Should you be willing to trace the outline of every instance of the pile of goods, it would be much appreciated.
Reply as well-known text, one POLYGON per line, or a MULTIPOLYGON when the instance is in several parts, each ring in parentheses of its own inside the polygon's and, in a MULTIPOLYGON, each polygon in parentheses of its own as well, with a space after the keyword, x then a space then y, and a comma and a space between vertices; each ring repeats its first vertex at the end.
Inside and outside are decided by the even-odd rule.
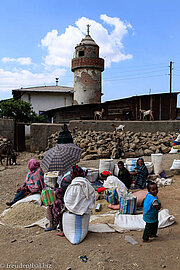
POLYGON ((44 207, 42 207, 31 202, 26 202, 28 203, 19 203, 10 209, 2 215, 1 216, 1 222, 6 225, 15 226, 26 226, 31 224, 45 217, 46 217, 46 208, 44 207))
MULTIPOLYGON (((137 132, 125 131, 127 132, 119 131, 107 132, 101 131, 97 132, 93 131, 77 131, 73 138, 75 144, 79 146, 83 150, 81 158, 85 160, 105 158, 110 158, 113 150, 116 146, 117 138, 120 138, 122 149, 125 155, 124 158, 131 157, 148 156, 155 153, 162 153, 164 154, 169 152, 176 137, 177 137, 178 133, 174 132, 158 132, 154 133, 148 132, 137 132)), ((58 131, 57 133, 51 135, 48 139, 48 145, 47 150, 51 148, 57 144, 58 131)))

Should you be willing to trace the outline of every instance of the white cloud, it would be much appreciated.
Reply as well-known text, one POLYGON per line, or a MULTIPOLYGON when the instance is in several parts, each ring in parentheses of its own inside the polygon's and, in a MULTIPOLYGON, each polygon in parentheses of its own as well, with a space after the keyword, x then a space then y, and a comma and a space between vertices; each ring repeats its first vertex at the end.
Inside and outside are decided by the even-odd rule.
POLYGON ((46 84, 46 85, 51 84, 55 85, 55 77, 59 77, 64 75, 66 71, 65 69, 55 69, 53 72, 49 73, 50 72, 44 73, 33 73, 27 70, 16 70, 13 72, 0 69, 0 90, 1 92, 5 92, 14 89, 24 87, 34 86, 46 84))
POLYGON ((2 61, 3 63, 14 62, 18 63, 22 65, 31 65, 32 63, 31 59, 30 57, 26 57, 14 58, 5 57, 1 59, 3 60, 2 61))
POLYGON ((55 65, 56 66, 62 66, 69 67, 71 62, 70 63, 74 49, 74 46, 82 39, 83 35, 79 29, 75 27, 69 25, 67 29, 66 27, 65 33, 61 35, 58 35, 58 31, 57 30, 53 30, 50 32, 48 32, 44 39, 41 40, 42 47, 47 47, 48 51, 48 55, 45 58, 45 64, 49 66, 55 65))
POLYGON ((100 57, 105 58, 106 67, 110 67, 112 62, 116 63, 134 57, 130 54, 125 53, 125 49, 123 43, 123 39, 129 32, 132 28, 131 24, 120 20, 120 18, 110 17, 104 14, 100 16, 102 23, 97 22, 84 17, 79 18, 75 23, 75 27, 70 25, 65 29, 64 33, 59 35, 57 29, 47 33, 45 37, 41 41, 41 48, 48 49, 41 66, 40 65, 32 64, 32 61, 30 57, 11 58, 5 57, 1 59, 4 64, 12 62, 13 63, 17 63, 22 65, 33 65, 28 68, 37 71, 33 72, 25 69, 21 70, 15 67, 11 70, 0 69, 0 91, 9 93, 12 89, 47 84, 55 84, 55 77, 62 77, 66 72, 67 68, 70 69, 72 56, 74 52, 75 46, 79 43, 86 33, 87 29, 86 25, 90 23, 90 34, 92 37, 100 47, 100 57), (37 72, 38 68, 42 70, 41 72, 37 72))
POLYGON ((100 16, 100 17, 104 24, 112 28, 111 32, 109 34, 107 29, 101 24, 93 20, 91 20, 85 17, 82 17, 75 22, 76 27, 68 26, 63 34, 59 35, 57 30, 53 30, 47 33, 45 37, 41 41, 42 47, 46 47, 48 51, 48 55, 44 58, 45 65, 50 66, 62 66, 69 67, 71 63, 72 55, 74 51, 75 45, 79 43, 86 32, 87 26, 86 28, 87 23, 91 25, 90 30, 90 34, 92 37, 100 47, 100 56, 104 58, 105 57, 106 66, 110 67, 112 62, 119 62, 134 57, 130 54, 125 54, 124 50, 124 46, 122 42, 123 37, 128 34, 128 30, 132 29, 131 23, 123 22, 118 18, 114 17, 110 17, 104 14, 100 16))

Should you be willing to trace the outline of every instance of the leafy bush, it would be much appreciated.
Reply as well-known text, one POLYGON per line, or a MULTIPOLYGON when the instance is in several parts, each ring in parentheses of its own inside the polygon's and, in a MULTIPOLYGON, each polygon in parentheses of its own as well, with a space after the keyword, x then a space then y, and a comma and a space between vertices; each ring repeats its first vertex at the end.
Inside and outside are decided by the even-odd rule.
POLYGON ((34 112, 30 103, 22 100, 20 99, 16 100, 12 98, 12 99, 5 100, 0 102, 0 113, 1 117, 5 116, 6 117, 12 118, 19 122, 43 122, 44 120, 44 116, 42 115, 38 115, 34 112))

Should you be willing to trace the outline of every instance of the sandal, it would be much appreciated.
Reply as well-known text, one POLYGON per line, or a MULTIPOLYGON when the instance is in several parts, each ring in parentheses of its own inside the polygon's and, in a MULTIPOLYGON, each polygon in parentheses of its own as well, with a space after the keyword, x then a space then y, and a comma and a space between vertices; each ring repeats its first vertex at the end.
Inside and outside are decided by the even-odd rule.
POLYGON ((63 238, 64 234, 63 232, 57 232, 56 235, 58 236, 62 236, 63 238))
POLYGON ((50 231, 57 229, 56 228, 56 226, 52 227, 44 229, 44 231, 47 231, 45 232, 50 231))

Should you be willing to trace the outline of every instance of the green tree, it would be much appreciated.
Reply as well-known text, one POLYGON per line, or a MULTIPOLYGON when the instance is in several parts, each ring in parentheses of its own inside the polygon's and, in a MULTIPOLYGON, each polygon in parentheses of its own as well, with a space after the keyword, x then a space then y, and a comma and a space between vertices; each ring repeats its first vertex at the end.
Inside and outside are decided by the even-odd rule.
POLYGON ((16 121, 23 122, 43 122, 44 118, 44 116, 42 115, 40 116, 35 113, 32 108, 31 104, 27 102, 20 99, 16 100, 12 98, 12 99, 5 100, 0 102, 0 114, 2 118, 4 116, 9 117, 15 119, 16 121))

